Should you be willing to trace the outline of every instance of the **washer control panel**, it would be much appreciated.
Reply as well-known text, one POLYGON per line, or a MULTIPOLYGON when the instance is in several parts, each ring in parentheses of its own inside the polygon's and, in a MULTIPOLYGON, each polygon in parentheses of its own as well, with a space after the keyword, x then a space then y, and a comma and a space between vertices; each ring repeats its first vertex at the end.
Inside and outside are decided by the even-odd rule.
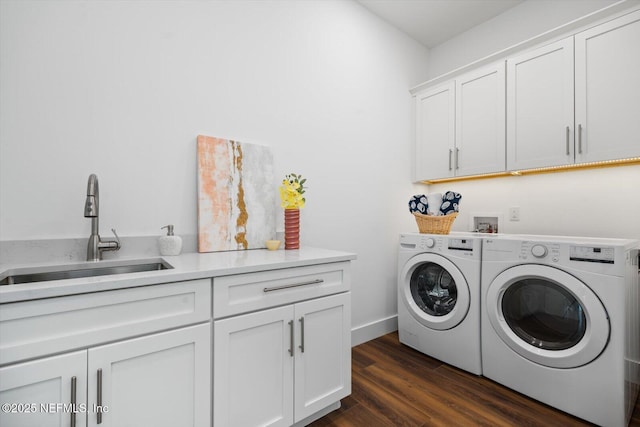
POLYGON ((448 238, 448 249, 451 249, 467 251, 473 251, 473 242, 471 239, 461 238, 448 238))
POLYGON ((613 247, 578 246, 573 244, 569 249, 570 260, 575 261, 592 262, 597 263, 614 264, 615 258, 615 251, 613 247))
POLYGON ((532 255, 538 258, 540 258, 546 256, 548 252, 548 250, 545 245, 537 244, 531 247, 531 251, 532 255))
POLYGON ((420 236, 417 247, 422 250, 426 250, 428 249, 432 250, 437 249, 441 249, 442 245, 442 238, 427 236, 420 236))
POLYGON ((407 250, 432 251, 440 251, 443 247, 443 237, 432 235, 425 235, 414 233, 410 234, 400 234, 400 248, 407 250))
POLYGON ((446 235, 414 233, 400 234, 399 254, 408 252, 421 253, 431 253, 463 259, 467 259, 480 261, 482 253, 482 238, 470 233, 458 233, 446 235))

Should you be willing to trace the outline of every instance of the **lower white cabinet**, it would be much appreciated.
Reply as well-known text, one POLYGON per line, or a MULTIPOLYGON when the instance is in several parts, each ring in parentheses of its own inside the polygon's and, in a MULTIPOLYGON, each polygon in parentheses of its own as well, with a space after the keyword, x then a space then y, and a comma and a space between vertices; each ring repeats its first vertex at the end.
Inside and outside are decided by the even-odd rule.
POLYGON ((171 427, 178 426, 209 426, 211 411, 210 403, 211 365, 210 357, 211 339, 211 324, 207 323, 95 347, 80 351, 7 366, 0 369, 0 402, 3 406, 0 412, 0 425, 16 427, 31 426, 112 426, 116 427, 137 426, 171 427))
POLYGON ((210 394, 211 362, 210 357, 211 327, 209 323, 88 349, 88 402, 90 407, 106 407, 109 411, 102 414, 89 413, 88 426, 100 425, 107 427, 144 426, 165 427, 185 426, 204 427, 210 425, 210 394))
POLYGON ((16 427, 64 427, 73 426, 82 427, 86 426, 86 408, 87 398, 87 351, 79 351, 72 353, 50 357, 0 368, 0 402, 2 406, 0 412, 0 425, 16 427))
POLYGON ((243 273, 200 279, 4 303, 0 309, 0 427, 206 427, 301 426, 338 407, 340 400, 351 393, 351 343, 350 264, 348 260, 322 261, 290 267, 261 270, 257 268, 243 273))
POLYGON ((351 393, 350 291, 214 321, 214 427, 290 426, 337 402, 351 393))

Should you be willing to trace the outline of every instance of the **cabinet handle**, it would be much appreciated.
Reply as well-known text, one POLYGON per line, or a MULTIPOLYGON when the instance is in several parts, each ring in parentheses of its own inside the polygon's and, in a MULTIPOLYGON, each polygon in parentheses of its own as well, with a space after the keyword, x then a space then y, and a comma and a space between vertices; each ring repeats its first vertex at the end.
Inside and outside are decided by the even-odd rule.
POLYGON ((566 155, 570 155, 570 128, 568 125, 566 128, 566 155))
POLYGON ((317 279, 310 281, 293 284, 278 286, 265 288, 264 287, 263 292, 269 292, 286 289, 296 287, 323 283, 323 279, 317 279))
POLYGON ((288 322, 288 324, 290 328, 290 346, 288 351, 289 351, 291 357, 295 356, 294 355, 294 350, 293 352, 294 344, 294 335, 293 320, 292 320, 288 322))
POLYGON ((454 150, 450 149, 449 150, 449 171, 453 170, 452 169, 452 151, 454 150))
POLYGON ((70 427, 76 427, 76 414, 77 392, 77 378, 78 377, 74 376, 71 379, 71 412, 70 427))
POLYGON ((301 345, 298 347, 300 348, 302 353, 304 353, 304 317, 300 317, 299 322, 300 322, 301 330, 301 345))
POLYGON ((578 126, 578 150, 579 154, 582 154, 582 126, 580 123, 578 126))
POLYGON ((97 409, 96 413, 97 419, 97 424, 101 424, 102 422, 102 369, 98 369, 97 372, 97 409))
POLYGON ((459 148, 456 148, 455 163, 455 169, 458 170, 459 168, 459 148))

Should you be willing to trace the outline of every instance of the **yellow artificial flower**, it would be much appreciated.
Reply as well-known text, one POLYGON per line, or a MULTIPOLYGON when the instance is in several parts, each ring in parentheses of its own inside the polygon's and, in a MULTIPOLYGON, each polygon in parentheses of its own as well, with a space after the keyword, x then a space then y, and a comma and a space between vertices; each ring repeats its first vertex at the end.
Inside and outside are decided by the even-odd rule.
POLYGON ((279 188, 281 203, 281 207, 285 209, 296 209, 303 208, 306 200, 303 195, 305 193, 304 184, 307 181, 300 175, 292 174, 287 175, 284 180, 283 178, 282 184, 279 188))

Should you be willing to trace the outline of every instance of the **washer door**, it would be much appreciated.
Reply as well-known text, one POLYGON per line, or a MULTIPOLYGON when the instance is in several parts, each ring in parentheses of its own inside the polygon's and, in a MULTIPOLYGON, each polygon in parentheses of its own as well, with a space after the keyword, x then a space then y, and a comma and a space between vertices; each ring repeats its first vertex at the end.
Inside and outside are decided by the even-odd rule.
POLYGON ((610 332, 609 320, 605 308, 599 299, 590 288, 573 276, 563 271, 552 267, 540 265, 521 265, 510 268, 498 275, 488 287, 486 299, 486 310, 493 329, 508 346, 522 356, 541 365, 557 368, 570 368, 582 366, 597 358, 607 345, 610 332))
POLYGON ((469 309, 470 301, 469 285, 460 271, 451 261, 439 255, 426 253, 418 255, 410 259, 405 265, 400 275, 399 284, 399 296, 414 318, 423 325, 436 330, 446 330, 457 326, 465 317, 469 309))

